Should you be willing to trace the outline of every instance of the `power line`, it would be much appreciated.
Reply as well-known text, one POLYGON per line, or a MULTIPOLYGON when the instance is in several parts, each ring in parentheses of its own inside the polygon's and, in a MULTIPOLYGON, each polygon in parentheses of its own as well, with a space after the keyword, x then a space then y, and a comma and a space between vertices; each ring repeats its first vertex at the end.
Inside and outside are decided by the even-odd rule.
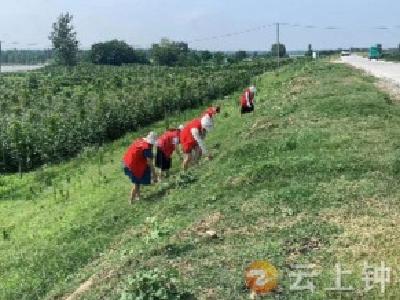
MULTIPOLYGON (((324 26, 320 26, 308 24, 304 24, 283 22, 279 22, 279 27, 286 26, 286 27, 307 29, 310 30, 323 30, 332 31, 336 30, 357 29, 380 30, 393 30, 400 29, 400 25, 392 25, 366 26, 361 28, 359 27, 347 27, 332 25, 324 26)), ((237 32, 226 33, 224 34, 190 40, 184 41, 188 43, 193 43, 214 40, 232 37, 252 32, 260 31, 277 25, 277 23, 272 24, 263 25, 237 32)))
MULTIPOLYGON (((279 27, 283 26, 293 28, 300 28, 310 30, 324 30, 331 31, 335 30, 358 29, 378 30, 387 31, 396 30, 400 29, 400 25, 380 25, 374 26, 352 27, 347 27, 331 25, 325 26, 320 26, 309 24, 292 23, 284 22, 279 22, 279 27)), ((278 25, 275 23, 270 23, 272 24, 263 25, 239 31, 227 33, 189 40, 184 40, 185 42, 190 43, 194 43, 221 39, 233 37, 249 33, 265 30, 278 25)), ((3 49, 5 45, 12 45, 15 49, 18 44, 21 48, 26 48, 28 49, 34 46, 39 46, 39 43, 21 43, 17 41, 7 42, 3 41, 3 49), (21 47, 23 44, 25 47, 21 47)), ((43 49, 52 48, 47 46, 42 46, 43 49)))
POLYGON ((226 33, 224 34, 218 35, 202 38, 195 39, 187 41, 185 42, 189 43, 192 43, 206 41, 219 39, 229 37, 240 35, 252 32, 260 31, 268 28, 273 26, 273 24, 268 24, 270 25, 263 25, 256 27, 252 28, 237 32, 226 33))

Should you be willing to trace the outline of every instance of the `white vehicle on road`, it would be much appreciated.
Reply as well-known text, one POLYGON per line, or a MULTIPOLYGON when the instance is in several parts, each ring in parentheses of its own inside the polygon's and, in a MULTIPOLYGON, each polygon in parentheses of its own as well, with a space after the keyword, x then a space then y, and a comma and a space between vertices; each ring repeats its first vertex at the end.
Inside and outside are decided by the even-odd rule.
POLYGON ((351 51, 349 50, 342 50, 341 52, 341 56, 350 56, 351 55, 351 51))

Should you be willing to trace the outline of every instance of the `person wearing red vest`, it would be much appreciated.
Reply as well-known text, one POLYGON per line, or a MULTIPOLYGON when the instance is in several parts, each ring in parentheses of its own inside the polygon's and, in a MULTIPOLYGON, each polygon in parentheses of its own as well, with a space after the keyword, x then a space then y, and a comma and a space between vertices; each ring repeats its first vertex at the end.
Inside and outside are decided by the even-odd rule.
POLYGON ((152 149, 156 141, 156 136, 152 131, 146 136, 148 137, 135 140, 130 146, 124 155, 123 160, 124 171, 134 185, 131 191, 130 202, 132 205, 134 200, 140 200, 140 185, 147 185, 151 184, 151 178, 153 173, 154 179, 154 183, 158 181, 157 175, 155 172, 154 166, 152 160, 153 156, 152 149))
POLYGON ((212 118, 218 114, 220 113, 220 106, 214 106, 207 108, 207 109, 202 115, 202 116, 206 116, 207 115, 211 118, 212 118))
POLYGON ((178 129, 170 129, 166 131, 163 135, 161 135, 157 141, 157 151, 155 163, 155 166, 160 169, 159 179, 161 179, 164 171, 168 178, 168 172, 171 167, 172 163, 172 156, 175 150, 177 151, 180 156, 179 150, 177 147, 180 142, 180 133, 183 128, 183 125, 180 125, 178 129))
POLYGON ((188 123, 182 130, 180 134, 180 141, 183 153, 184 153, 183 167, 184 171, 188 169, 190 163, 197 157, 201 158, 201 155, 207 155, 210 160, 213 157, 208 153, 204 143, 204 139, 206 131, 210 131, 213 127, 213 123, 211 118, 207 114, 201 118, 197 118, 188 123))
POLYGON ((254 99, 255 97, 256 89, 253 85, 245 90, 241 97, 241 114, 249 113, 254 111, 254 99))

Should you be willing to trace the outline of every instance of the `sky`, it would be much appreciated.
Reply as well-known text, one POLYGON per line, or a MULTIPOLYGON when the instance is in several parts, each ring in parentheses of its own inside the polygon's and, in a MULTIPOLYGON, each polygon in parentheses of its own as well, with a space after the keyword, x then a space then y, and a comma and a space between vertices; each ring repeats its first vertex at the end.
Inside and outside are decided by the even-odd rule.
POLYGON ((277 0, 273 1, 267 0, 13 0, 0 0, 0 38, 3 42, 3 48, 48 48, 51 44, 48 39, 52 24, 61 13, 69 11, 74 17, 73 23, 77 32, 81 48, 88 48, 94 43, 114 39, 122 39, 132 45, 145 48, 165 37, 174 40, 187 41, 190 48, 214 50, 269 50, 276 39, 276 30, 273 24, 277 22, 284 23, 280 27, 280 41, 290 50, 303 50, 311 43, 315 49, 345 48, 362 46, 366 47, 380 42, 385 47, 396 47, 400 42, 400 0, 394 0, 277 0), (221 37, 228 34, 233 35, 221 37))

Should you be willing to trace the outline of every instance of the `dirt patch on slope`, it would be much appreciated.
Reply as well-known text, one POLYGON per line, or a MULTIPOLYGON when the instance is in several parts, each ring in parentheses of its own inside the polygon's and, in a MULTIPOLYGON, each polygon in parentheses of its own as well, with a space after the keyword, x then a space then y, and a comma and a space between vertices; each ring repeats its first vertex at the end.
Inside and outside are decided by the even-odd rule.
POLYGON ((393 257, 400 246, 400 232, 397 230, 400 225, 400 214, 397 209, 380 201, 379 199, 372 198, 370 199, 364 199, 363 205, 369 208, 375 214, 364 212, 360 214, 352 214, 342 209, 329 209, 321 212, 320 217, 321 219, 334 224, 343 228, 344 230, 343 234, 339 236, 333 248, 337 256, 349 256, 356 260, 365 258, 382 257, 393 257))
POLYGON ((203 237, 208 235, 208 232, 213 231, 215 231, 215 225, 225 217, 220 212, 216 212, 212 214, 191 225, 190 227, 180 232, 179 232, 177 237, 180 239, 185 239, 189 237, 194 235, 203 237))
POLYGON ((79 299, 80 295, 81 296, 92 287, 94 279, 94 275, 80 285, 78 289, 73 292, 72 294, 65 298, 65 300, 74 300, 79 299))

